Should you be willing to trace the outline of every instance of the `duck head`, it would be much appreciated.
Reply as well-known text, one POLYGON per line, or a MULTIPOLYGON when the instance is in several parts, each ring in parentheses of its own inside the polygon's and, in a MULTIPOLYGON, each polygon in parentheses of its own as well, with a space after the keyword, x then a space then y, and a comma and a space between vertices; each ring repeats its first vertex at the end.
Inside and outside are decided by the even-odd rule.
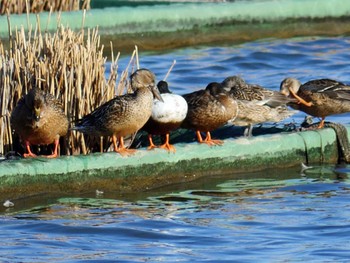
POLYGON ((223 87, 226 91, 230 91, 232 88, 241 87, 246 85, 246 82, 239 76, 229 76, 221 83, 223 87))
POLYGON ((130 77, 130 81, 132 89, 135 91, 140 88, 145 87, 146 87, 153 93, 154 97, 163 102, 163 100, 157 87, 155 84, 155 77, 154 73, 147 69, 137 69, 130 77))
POLYGON ((159 81, 157 85, 158 89, 161 94, 167 93, 171 93, 171 92, 168 87, 168 83, 166 81, 162 80, 160 81, 159 81))
POLYGON ((41 101, 37 101, 34 103, 33 114, 33 118, 37 123, 40 120, 41 116, 41 110, 42 108, 41 101))
POLYGON ((43 112, 43 109, 45 105, 45 99, 43 94, 41 90, 37 88, 32 88, 26 96, 25 100, 27 107, 31 110, 32 114, 32 118, 35 122, 39 122, 43 112))
POLYGON ((301 82, 298 80, 294 78, 287 78, 283 80, 280 85, 280 91, 283 95, 288 96, 290 95, 290 91, 292 91, 296 94, 298 91, 301 85, 301 82))
POLYGON ((228 94, 226 89, 224 89, 223 85, 217 82, 212 82, 207 85, 206 90, 208 92, 212 95, 214 96, 223 95, 227 96, 228 94))

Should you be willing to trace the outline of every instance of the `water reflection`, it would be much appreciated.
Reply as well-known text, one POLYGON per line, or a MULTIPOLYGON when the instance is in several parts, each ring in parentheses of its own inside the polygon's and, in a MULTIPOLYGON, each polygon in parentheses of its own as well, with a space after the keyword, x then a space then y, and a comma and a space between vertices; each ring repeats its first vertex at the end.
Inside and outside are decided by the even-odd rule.
MULTIPOLYGON (((43 195, 14 201, 15 206, 1 209, 0 237, 3 243, 0 249, 0 255, 3 261, 13 262, 102 261, 132 262, 137 261, 182 261, 186 262, 201 261, 217 262, 221 260, 232 262, 290 262, 301 261, 316 262, 347 261, 350 255, 350 246, 348 240, 350 232, 350 204, 349 166, 314 166, 302 171, 301 167, 261 171, 254 173, 217 175, 203 178, 184 184, 173 185, 148 191, 126 194, 112 192, 59 195, 43 195)), ((140 54, 141 66, 150 68, 162 79, 175 58, 177 63, 168 80, 173 92, 184 93, 202 87, 212 81, 222 81, 227 75, 240 74, 249 82, 277 89, 281 80, 288 75, 305 81, 311 78, 329 77, 349 83, 349 38, 307 38, 258 42, 226 47, 199 47, 179 50, 169 53, 140 54)), ((328 118, 333 121, 348 123, 348 114, 328 118)), ((123 64, 128 63, 129 57, 120 60, 120 69, 124 68, 123 64)), ((305 117, 301 114, 292 118, 301 120, 305 117)))
POLYGON ((21 209, 13 207, 1 215, 2 223, 0 237, 7 239, 0 250, 0 255, 6 260, 23 261, 21 254, 11 256, 5 253, 10 248, 19 250, 27 256, 32 250, 37 252, 30 258, 56 262, 60 257, 69 260, 113 260, 117 258, 121 261, 164 261, 168 262, 202 260, 216 261, 221 258, 231 261, 242 261, 253 262, 263 257, 273 261, 328 260, 340 260, 349 256, 348 247, 346 240, 350 232, 349 208, 350 192, 348 176, 350 171, 349 166, 315 166, 300 172, 301 168, 267 171, 239 175, 235 180, 229 175, 221 175, 199 179, 186 185, 169 186, 142 193, 124 195, 106 192, 98 196, 94 192, 80 196, 52 198, 52 204, 29 203, 21 209))
MULTIPOLYGON (((203 205, 225 202, 229 200, 235 203, 248 202, 269 198, 280 198, 281 193, 319 193, 325 196, 329 193, 347 185, 350 169, 346 166, 310 166, 306 169, 302 167, 298 168, 267 170, 254 173, 217 175, 210 177, 205 177, 183 184, 172 185, 135 194, 131 193, 123 194, 108 192, 102 194, 90 193, 69 197, 40 196, 16 201, 17 206, 7 210, 8 215, 20 213, 18 219, 28 216, 34 219, 37 215, 39 219, 52 219, 67 216, 67 212, 75 218, 101 216, 104 211, 118 217, 127 214, 142 215, 141 218, 152 218, 158 209, 164 212, 173 206, 178 210, 193 208, 197 209, 203 205), (51 200, 52 204, 40 204, 44 199, 51 200), (34 207, 27 210, 21 209, 21 201, 24 208, 28 205, 34 207)), ((162 212, 158 211, 157 214, 164 216, 162 212)))

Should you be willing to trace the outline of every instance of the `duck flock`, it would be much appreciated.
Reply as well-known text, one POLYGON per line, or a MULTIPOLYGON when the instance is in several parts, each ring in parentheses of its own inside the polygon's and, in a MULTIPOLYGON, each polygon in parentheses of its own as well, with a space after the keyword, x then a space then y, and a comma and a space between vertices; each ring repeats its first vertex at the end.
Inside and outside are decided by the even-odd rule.
MULTIPOLYGON (((133 93, 118 96, 100 106, 77 122, 71 129, 92 136, 111 136, 115 152, 125 156, 133 154, 136 150, 125 147, 123 138, 140 130, 147 131, 150 145, 148 149, 159 147, 175 153, 175 147, 169 143, 169 133, 179 128, 189 129, 195 131, 198 142, 210 145, 221 145, 224 141, 211 138, 211 131, 228 124, 247 127, 244 133, 247 137, 252 135, 252 129, 255 124, 267 122, 279 122, 300 110, 312 116, 322 118, 318 128, 323 128, 325 118, 330 115, 350 112, 350 86, 331 79, 324 79, 312 80, 302 84, 295 78, 285 78, 280 85, 280 91, 273 91, 257 85, 248 84, 239 76, 228 77, 220 83, 214 82, 208 84, 207 88, 183 95, 172 94, 169 90, 167 82, 161 81, 156 85, 154 73, 147 69, 139 69, 130 75, 130 82, 133 93), (157 146, 153 143, 152 135, 165 135, 166 140, 163 145, 157 146), (201 137, 205 133, 205 138, 201 137)), ((67 135, 68 129, 68 120, 59 101, 55 99, 52 95, 34 87, 19 101, 11 115, 11 123, 14 130, 19 136, 26 149, 25 157, 37 157, 31 150, 30 145, 45 145, 54 143, 55 147, 53 153, 45 157, 54 158, 58 156, 59 137, 67 135)))

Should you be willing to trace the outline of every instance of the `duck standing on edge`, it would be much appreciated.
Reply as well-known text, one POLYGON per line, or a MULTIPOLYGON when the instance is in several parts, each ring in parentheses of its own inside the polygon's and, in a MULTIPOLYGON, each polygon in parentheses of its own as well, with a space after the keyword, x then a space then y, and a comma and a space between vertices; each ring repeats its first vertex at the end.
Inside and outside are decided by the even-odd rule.
POLYGON ((92 136, 111 136, 115 152, 117 152, 123 156, 132 154, 137 150, 133 149, 128 149, 125 147, 123 137, 138 131, 147 121, 151 115, 154 97, 161 101, 163 101, 159 92, 155 84, 155 75, 150 71, 146 69, 139 69, 130 76, 131 89, 135 92, 116 97, 100 106, 92 112, 81 119, 73 129, 92 136), (119 142, 119 148, 117 144, 117 139, 119 142))
POLYGON ((171 93, 168 88, 168 83, 165 81, 159 81, 157 86, 161 94, 162 98, 164 102, 162 102, 157 99, 155 99, 153 103, 153 107, 151 116, 147 122, 142 129, 148 133, 148 137, 150 145, 148 148, 149 150, 153 149, 157 147, 153 142, 152 135, 165 135, 166 136, 164 144, 158 147, 174 152, 176 151, 174 146, 169 143, 169 135, 170 131, 174 130, 180 127, 181 123, 185 118, 187 113, 188 107, 186 100, 182 96, 175 94, 171 93))
POLYGON ((213 82, 208 84, 205 90, 200 90, 184 95, 183 96, 188 104, 188 110, 187 115, 181 126, 184 128, 195 130, 197 137, 199 143, 205 143, 209 145, 220 145, 224 142, 220 140, 212 140, 210 132, 234 120, 237 115, 238 108, 237 103, 222 87, 220 83, 213 82), (206 138, 203 140, 200 132, 206 132, 206 138))
POLYGON ((294 78, 286 78, 281 83, 280 90, 284 95, 296 98, 298 102, 289 104, 292 107, 315 117, 320 117, 321 121, 318 128, 324 128, 324 121, 327 116, 332 115, 350 112, 350 86, 349 86, 337 81, 329 79, 318 79, 309 81, 302 85, 300 81, 294 78))
POLYGON ((46 145, 54 143, 55 148, 52 154, 44 157, 50 158, 54 158, 58 156, 58 152, 59 138, 66 135, 68 130, 68 120, 63 110, 62 104, 52 95, 38 88, 32 88, 26 95, 19 100, 11 115, 11 123, 13 128, 20 138, 25 144, 27 152, 23 155, 25 158, 30 157, 37 157, 30 149, 30 145, 46 145))
POLYGON ((292 101, 297 101, 293 98, 289 98, 278 91, 270 90, 255 84, 247 84, 240 76, 229 76, 222 83, 223 88, 238 102, 238 115, 232 124, 239 126, 247 126, 244 132, 244 136, 248 137, 252 136, 253 125, 266 122, 279 122, 291 116, 297 111, 289 110, 286 104, 292 101))

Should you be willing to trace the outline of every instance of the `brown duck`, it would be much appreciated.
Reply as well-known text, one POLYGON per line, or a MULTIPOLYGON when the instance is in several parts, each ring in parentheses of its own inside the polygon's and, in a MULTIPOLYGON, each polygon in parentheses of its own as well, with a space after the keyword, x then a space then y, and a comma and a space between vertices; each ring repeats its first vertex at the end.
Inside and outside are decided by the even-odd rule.
POLYGON ((59 139, 61 136, 65 136, 68 130, 68 121, 66 116, 63 111, 63 108, 59 101, 52 95, 43 91, 38 88, 33 88, 22 98, 18 102, 11 115, 11 123, 13 128, 20 138, 25 144, 28 153, 24 153, 24 157, 37 157, 30 149, 30 145, 45 145, 54 143, 55 147, 53 153, 45 157, 50 158, 54 158, 58 156, 58 151, 59 139))
POLYGON ((196 131, 197 138, 199 143, 205 143, 209 145, 219 145, 224 142, 220 140, 212 140, 210 132, 232 121, 237 116, 237 103, 222 87, 220 83, 212 82, 203 90, 196 91, 185 95, 183 95, 188 104, 188 110, 187 115, 182 124, 183 128, 191 129, 196 131), (206 132, 206 138, 203 140, 200 132, 206 132))
POLYGON ((244 81, 241 77, 237 76, 230 76, 225 79, 222 83, 223 88, 231 94, 235 99, 247 101, 257 101, 261 105, 265 105, 269 106, 273 108, 279 106, 284 105, 287 103, 296 100, 287 97, 279 91, 270 90, 259 85, 255 84, 249 84, 244 81))
POLYGON ((341 113, 350 112, 350 86, 349 86, 337 81, 329 79, 318 79, 309 81, 302 85, 300 81, 294 78, 286 78, 281 82, 280 89, 284 95, 293 97, 297 99, 298 103, 289 104, 294 108, 304 112, 315 117, 320 117, 321 121, 318 128, 323 128, 325 118, 330 115, 341 114, 341 113))
POLYGON ((292 101, 296 102, 295 98, 289 98, 280 92, 278 91, 270 90, 256 84, 248 84, 240 76, 229 76, 222 83, 222 85, 227 92, 238 102, 238 115, 232 124, 239 126, 247 126, 244 132, 244 136, 251 137, 252 135, 253 125, 266 122, 279 122, 291 116, 297 112, 289 109, 286 104, 292 101))
POLYGON ((163 101, 155 84, 155 75, 150 71, 146 69, 139 69, 130 76, 131 89, 132 88, 134 92, 120 96, 118 96, 95 109, 95 110, 81 119, 73 129, 92 136, 111 136, 114 147, 114 150, 122 155, 128 155, 134 153, 135 149, 127 149, 124 144, 124 137, 138 131, 147 121, 151 115, 152 111, 153 101, 154 96, 161 101, 163 101), (117 139, 119 142, 119 148, 117 144, 117 139))

